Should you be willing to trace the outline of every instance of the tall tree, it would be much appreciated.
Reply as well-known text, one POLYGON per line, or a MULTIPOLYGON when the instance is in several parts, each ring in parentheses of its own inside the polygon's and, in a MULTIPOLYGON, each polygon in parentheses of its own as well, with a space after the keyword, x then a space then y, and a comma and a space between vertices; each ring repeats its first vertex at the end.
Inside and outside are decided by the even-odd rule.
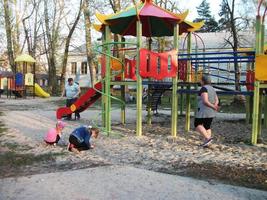
POLYGON ((92 23, 91 20, 90 11, 89 0, 84 0, 83 13, 84 17, 85 29, 86 49, 87 61, 89 68, 90 76, 91 80, 91 84, 92 86, 95 84, 96 80, 96 66, 95 66, 93 58, 94 58, 92 47, 91 27, 92 23))
POLYGON ((11 16, 11 12, 9 6, 9 2, 8 0, 4 0, 4 11, 5 25, 6 33, 7 45, 8 55, 9 63, 11 67, 12 71, 16 70, 15 69, 14 54, 13 50, 12 37, 11 16))
POLYGON ((199 6, 197 8, 198 16, 199 17, 194 20, 196 22, 203 21, 205 22, 204 26, 197 32, 215 32, 219 30, 217 21, 215 19, 211 14, 210 8, 210 4, 206 1, 208 0, 203 0, 199 6))
POLYGON ((69 30, 69 32, 66 39, 65 43, 65 47, 63 57, 62 62, 61 79, 60 77, 61 83, 61 89, 63 89, 65 83, 65 79, 66 69, 68 57, 69 52, 69 48, 72 36, 78 23, 80 19, 81 13, 83 2, 84 1, 80 0, 80 5, 78 13, 74 21, 74 22, 69 30))
MULTIPOLYGON (((220 30, 224 30, 229 31, 230 35, 226 38, 224 39, 226 44, 230 45, 234 52, 237 51, 240 46, 240 42, 242 39, 240 32, 246 30, 249 24, 249 22, 248 18, 244 17, 240 16, 242 15, 236 16, 236 9, 236 0, 222 0, 221 5, 221 9, 219 13, 220 18, 219 22, 219 26, 220 30)), ((234 63, 235 75, 235 89, 237 90, 241 90, 241 88, 239 84, 240 80, 240 70, 241 70, 237 62, 234 63)))
POLYGON ((47 52, 46 53, 48 65, 48 76, 49 74, 48 84, 53 95, 57 93, 57 87, 56 66, 57 62, 56 57, 57 51, 57 47, 59 44, 59 40, 60 26, 62 21, 63 9, 63 5, 59 4, 61 3, 54 0, 52 5, 49 5, 49 11, 48 10, 48 2, 44 0, 44 10, 45 30, 45 34, 47 46, 46 48, 47 52), (48 12, 52 11, 52 13, 48 12), (49 16, 52 15, 52 17, 49 16))

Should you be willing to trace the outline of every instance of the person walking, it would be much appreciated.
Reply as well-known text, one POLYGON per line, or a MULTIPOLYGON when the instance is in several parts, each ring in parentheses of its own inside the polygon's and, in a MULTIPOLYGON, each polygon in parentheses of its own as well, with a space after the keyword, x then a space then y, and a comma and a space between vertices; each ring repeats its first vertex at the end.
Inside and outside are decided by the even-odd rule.
POLYGON ((212 142, 211 131, 211 127, 212 121, 216 114, 216 111, 218 111, 219 107, 218 105, 219 103, 218 97, 215 90, 211 85, 211 80, 209 76, 207 75, 203 75, 201 81, 201 88, 198 95, 198 108, 195 119, 194 124, 196 131, 200 133, 204 138, 204 143, 200 146, 207 147, 212 142))
MULTIPOLYGON (((67 107, 69 107, 77 100, 79 95, 81 92, 80 88, 78 84, 74 83, 73 78, 68 78, 68 83, 66 84, 61 96, 63 98, 65 96, 67 97, 66 104, 67 107)), ((80 119, 80 115, 79 112, 75 112, 75 117, 78 119, 80 119)), ((69 120, 71 120, 72 116, 72 114, 69 114, 66 119, 69 120)))

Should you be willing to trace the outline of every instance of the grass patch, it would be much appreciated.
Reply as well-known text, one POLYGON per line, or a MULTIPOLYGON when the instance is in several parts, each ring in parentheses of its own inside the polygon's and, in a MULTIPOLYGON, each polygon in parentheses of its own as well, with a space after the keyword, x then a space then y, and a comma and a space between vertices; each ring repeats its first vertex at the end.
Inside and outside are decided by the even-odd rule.
POLYGON ((13 151, 23 151, 32 149, 32 147, 25 145, 21 145, 17 143, 1 143, 0 141, 1 146, 6 147, 10 150, 13 151))
POLYGON ((0 154, 0 169, 3 168, 15 168, 28 165, 33 165, 31 164, 43 162, 55 161, 56 157, 59 156, 64 155, 64 153, 48 153, 39 155, 35 155, 30 153, 25 154, 17 153, 13 151, 9 151, 0 154))

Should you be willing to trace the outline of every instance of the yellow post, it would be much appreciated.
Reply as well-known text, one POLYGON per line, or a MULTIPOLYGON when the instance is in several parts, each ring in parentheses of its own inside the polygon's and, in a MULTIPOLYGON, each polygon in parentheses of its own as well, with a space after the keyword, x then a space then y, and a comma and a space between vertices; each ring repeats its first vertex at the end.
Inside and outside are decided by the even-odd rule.
POLYGON ((136 68, 137 83, 136 96, 137 106, 136 113, 137 117, 136 126, 136 132, 137 136, 142 136, 142 79, 140 75, 140 53, 142 34, 142 25, 140 21, 137 21, 136 26, 137 45, 137 49, 136 68))
MULTIPOLYGON (((190 113, 191 109, 190 98, 190 94, 186 94, 186 117, 185 126, 185 130, 188 131, 190 130, 190 113)), ((187 62, 187 82, 191 82, 191 62, 189 59, 187 62)), ((187 53, 190 54, 191 54, 191 42, 192 34, 190 31, 188 34, 187 49, 187 53)), ((189 84, 187 87, 187 90, 190 90, 191 88, 191 87, 189 84)), ((190 56, 187 57, 190 58, 190 56)))
POLYGON ((252 139, 251 143, 254 145, 257 144, 258 131, 259 131, 258 127, 259 123, 258 124, 259 120, 258 118, 259 116, 259 106, 260 96, 259 98, 260 83, 259 81, 255 81, 254 95, 253 108, 253 113, 252 130, 252 139))
MULTIPOLYGON (((177 86, 178 78, 176 73, 176 77, 172 78, 172 109, 171 114, 172 118, 171 125, 171 133, 173 137, 176 137, 177 135, 177 124, 178 106, 178 96, 177 91, 178 87, 177 86)), ((178 45, 179 29, 179 25, 177 24, 174 28, 174 49, 177 50, 178 50, 178 45)))

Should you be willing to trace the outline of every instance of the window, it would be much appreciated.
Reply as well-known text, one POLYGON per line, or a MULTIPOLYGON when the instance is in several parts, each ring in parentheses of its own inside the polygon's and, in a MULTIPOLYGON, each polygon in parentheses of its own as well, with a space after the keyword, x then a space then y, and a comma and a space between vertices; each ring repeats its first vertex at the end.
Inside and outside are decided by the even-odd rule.
POLYGON ((168 55, 168 72, 170 72, 172 67, 172 66, 171 60, 172 62, 171 58, 172 59, 171 55, 168 55))
POLYGON ((76 62, 72 62, 71 65, 71 74, 76 74, 77 72, 77 63, 76 62))
POLYGON ((159 55, 157 58, 157 73, 160 74, 161 68, 161 59, 159 55))
POLYGON ((87 62, 82 62, 81 67, 81 74, 87 74, 87 62))

